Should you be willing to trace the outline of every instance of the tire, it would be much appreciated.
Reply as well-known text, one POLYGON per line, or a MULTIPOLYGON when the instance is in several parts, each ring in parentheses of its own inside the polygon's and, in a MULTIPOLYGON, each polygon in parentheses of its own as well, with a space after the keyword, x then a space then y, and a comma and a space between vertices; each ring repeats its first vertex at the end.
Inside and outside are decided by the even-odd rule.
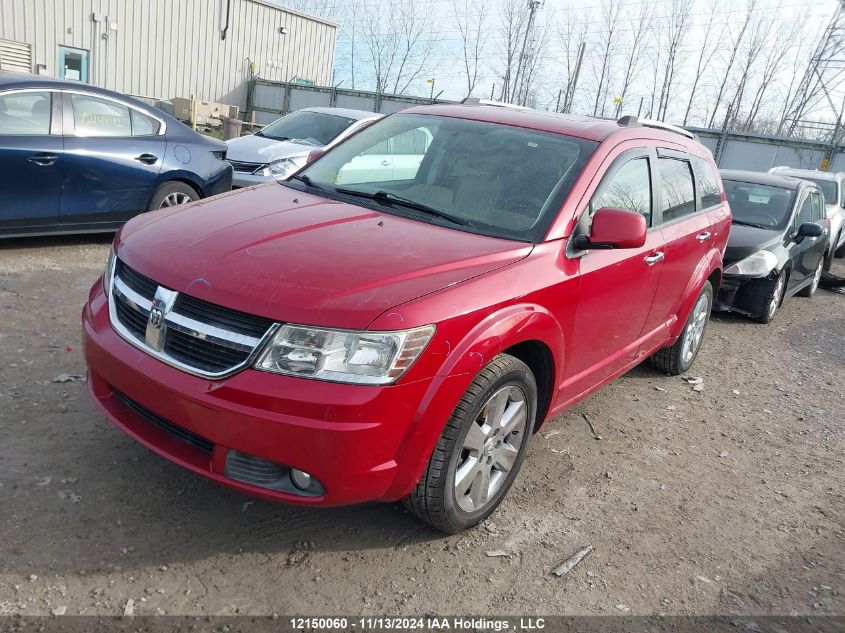
POLYGON ((814 273, 813 280, 811 284, 800 290, 797 294, 802 297, 810 298, 814 295, 818 287, 824 268, 824 256, 820 261, 814 273))
POLYGON ((176 206, 201 199, 199 193, 187 183, 172 181, 163 184, 157 188, 152 197, 148 209, 150 211, 176 206))
MULTIPOLYGON (((835 249, 834 253, 834 257, 841 259, 841 258, 845 258, 845 243, 842 244, 842 245, 835 249)), ((839 241, 837 239, 837 242, 834 242, 834 247, 832 248, 835 248, 835 244, 839 241)), ((841 239, 841 235, 840 234, 839 239, 841 239)))
POLYGON ((746 301, 750 306, 754 306, 754 319, 760 323, 767 324, 772 321, 777 311, 783 302, 788 276, 787 270, 782 270, 775 279, 768 280, 761 280, 747 287, 746 301))
POLYGON ((691 367, 699 352, 702 344, 714 298, 714 291, 711 283, 706 281, 691 310, 681 335, 675 343, 671 346, 660 350, 650 357, 651 364, 660 371, 672 376, 683 374, 691 367), (687 347, 689 342, 692 347, 687 347))
POLYGON ((529 444, 537 409, 537 388, 534 375, 526 364, 511 355, 500 354, 480 371, 455 408, 438 441, 421 478, 412 492, 403 499, 404 506, 421 520, 446 533, 455 533, 475 526, 492 514, 501 502, 517 475, 529 444), (456 492, 456 476, 459 472, 466 473, 461 484, 463 494, 456 492), (510 461, 510 470, 502 471, 504 461, 510 461), (480 493, 485 489, 494 491, 491 497, 480 493), (505 426, 508 419, 514 424, 505 426))

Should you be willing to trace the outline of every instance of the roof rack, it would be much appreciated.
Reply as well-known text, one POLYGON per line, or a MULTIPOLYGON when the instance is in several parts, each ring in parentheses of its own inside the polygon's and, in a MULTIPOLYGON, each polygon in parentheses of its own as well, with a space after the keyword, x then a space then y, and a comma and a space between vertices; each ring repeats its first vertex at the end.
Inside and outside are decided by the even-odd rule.
POLYGON ((639 119, 637 116, 627 115, 618 119, 617 124, 626 127, 632 127, 639 126, 662 130, 679 134, 696 141, 697 137, 694 133, 680 127, 659 121, 647 119, 639 119))
POLYGON ((460 104, 469 105, 478 105, 507 108, 518 110, 531 110, 531 108, 509 103, 490 100, 469 97, 462 100, 460 104))

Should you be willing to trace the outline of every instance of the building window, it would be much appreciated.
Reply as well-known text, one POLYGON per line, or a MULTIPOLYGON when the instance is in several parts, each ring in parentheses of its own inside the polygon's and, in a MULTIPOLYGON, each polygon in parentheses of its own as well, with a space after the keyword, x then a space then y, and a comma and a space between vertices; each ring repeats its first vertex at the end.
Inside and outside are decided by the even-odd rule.
POLYGON ((60 78, 80 81, 87 83, 89 75, 89 54, 87 50, 72 48, 71 47, 59 46, 58 75, 60 78))

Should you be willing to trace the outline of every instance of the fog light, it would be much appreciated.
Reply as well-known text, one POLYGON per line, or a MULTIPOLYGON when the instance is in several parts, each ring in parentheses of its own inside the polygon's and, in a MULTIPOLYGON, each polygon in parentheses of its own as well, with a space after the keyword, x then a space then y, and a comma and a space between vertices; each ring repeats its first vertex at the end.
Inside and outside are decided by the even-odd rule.
POLYGON ((290 472, 291 479, 294 485, 301 490, 306 490, 309 488, 312 479, 311 475, 306 472, 296 469, 291 469, 290 472))

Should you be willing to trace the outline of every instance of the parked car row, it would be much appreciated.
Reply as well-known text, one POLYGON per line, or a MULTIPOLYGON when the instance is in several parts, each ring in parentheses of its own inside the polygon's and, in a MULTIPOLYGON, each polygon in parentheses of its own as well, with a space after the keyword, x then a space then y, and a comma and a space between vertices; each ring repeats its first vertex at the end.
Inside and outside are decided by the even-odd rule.
MULTIPOLYGON (((686 129, 631 117, 608 121, 477 104, 425 106, 382 117, 318 108, 296 113, 222 149, 130 99, 109 102, 128 111, 119 156, 141 152, 131 131, 160 142, 156 162, 162 187, 183 150, 221 168, 227 189, 235 166, 235 186, 277 180, 278 186, 252 187, 196 205, 142 213, 118 230, 103 277, 91 289, 82 317, 89 390, 96 405, 119 427, 165 458, 242 492, 307 507, 401 500, 410 511, 439 530, 451 533, 476 525, 494 511, 514 482, 533 435, 544 423, 646 359, 662 374, 687 373, 702 347, 711 309, 733 310, 768 323, 787 296, 814 294, 826 262, 841 253, 842 193, 838 177, 718 170, 710 152, 686 129)), ((82 125, 111 130, 120 121, 117 109, 74 118, 74 88, 52 83, 0 89, 0 126, 24 126, 44 109, 29 93, 48 93, 49 130, 72 146, 82 125)))
POLYGON ((232 170, 226 159, 227 146, 222 142, 198 134, 171 116, 130 97, 80 83, 0 71, 0 173, 4 182, 0 190, 0 237, 60 233, 115 231, 128 219, 144 211, 173 206, 231 190, 232 170))

